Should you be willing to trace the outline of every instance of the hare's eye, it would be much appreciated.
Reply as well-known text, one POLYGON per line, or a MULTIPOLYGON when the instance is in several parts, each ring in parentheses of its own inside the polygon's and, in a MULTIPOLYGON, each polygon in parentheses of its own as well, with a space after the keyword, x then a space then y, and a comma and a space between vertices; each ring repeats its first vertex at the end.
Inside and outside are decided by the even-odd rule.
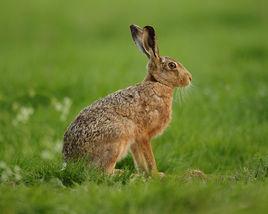
POLYGON ((172 69, 176 68, 176 64, 173 62, 169 62, 168 65, 169 68, 172 69))

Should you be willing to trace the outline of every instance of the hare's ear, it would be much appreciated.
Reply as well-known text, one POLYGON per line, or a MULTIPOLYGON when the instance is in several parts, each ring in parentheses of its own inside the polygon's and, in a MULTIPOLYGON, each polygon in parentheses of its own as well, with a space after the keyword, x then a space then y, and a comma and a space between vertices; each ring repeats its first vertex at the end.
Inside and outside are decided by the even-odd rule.
POLYGON ((149 59, 150 57, 149 51, 144 48, 143 39, 144 36, 142 35, 144 34, 143 29, 136 25, 132 25, 134 24, 130 25, 131 34, 134 41, 138 48, 145 54, 146 54, 146 55, 149 59))
POLYGON ((159 54, 159 50, 156 41, 156 37, 155 32, 153 27, 149 26, 145 26, 143 29, 143 42, 144 48, 149 54, 151 58, 160 58, 159 54))

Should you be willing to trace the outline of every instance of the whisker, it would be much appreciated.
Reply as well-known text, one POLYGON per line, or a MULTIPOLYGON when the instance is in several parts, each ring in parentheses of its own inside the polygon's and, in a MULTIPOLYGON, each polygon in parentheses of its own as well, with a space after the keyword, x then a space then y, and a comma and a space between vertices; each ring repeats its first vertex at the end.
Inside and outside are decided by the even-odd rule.
POLYGON ((175 102, 179 101, 179 89, 177 88, 176 87, 174 95, 175 99, 175 102))
POLYGON ((183 102, 183 89, 180 88, 179 92, 180 90, 180 104, 184 103, 183 102))
POLYGON ((181 105, 185 102, 188 96, 192 91, 193 88, 196 88, 196 85, 193 85, 191 82, 191 84, 185 87, 179 87, 175 89, 175 95, 174 93, 175 101, 178 101, 180 104, 181 105))
POLYGON ((196 85, 196 83, 191 82, 191 85, 190 83, 189 88, 196 88, 197 87, 198 88, 200 86, 196 85))
POLYGON ((175 102, 179 102, 181 104, 182 103, 181 96, 181 92, 180 88, 176 88, 175 91, 174 98, 175 96, 175 102))

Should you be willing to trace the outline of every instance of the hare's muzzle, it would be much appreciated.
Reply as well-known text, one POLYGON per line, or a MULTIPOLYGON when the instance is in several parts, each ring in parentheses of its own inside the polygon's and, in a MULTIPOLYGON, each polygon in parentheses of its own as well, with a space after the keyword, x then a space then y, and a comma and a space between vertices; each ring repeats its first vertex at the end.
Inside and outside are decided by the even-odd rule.
POLYGON ((179 87, 185 87, 191 84, 192 79, 192 75, 187 71, 186 70, 182 72, 181 73, 179 80, 179 87))

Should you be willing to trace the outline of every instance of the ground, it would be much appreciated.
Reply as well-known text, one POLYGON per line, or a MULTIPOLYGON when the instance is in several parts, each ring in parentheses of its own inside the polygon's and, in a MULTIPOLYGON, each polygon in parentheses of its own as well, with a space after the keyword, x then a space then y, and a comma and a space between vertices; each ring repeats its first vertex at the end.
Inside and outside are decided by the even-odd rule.
POLYGON ((268 78, 268 53, 267 2, 263 1, 232 0, 218 1, 195 1, 191 0, 173 1, 115 1, 108 3, 104 1, 74 1, 30 0, 26 2, 10 0, 0 2, 0 210, 4 213, 148 213, 264 213, 268 208, 268 78), (146 73, 146 57, 139 52, 131 39, 129 25, 133 23, 142 26, 150 24, 155 27, 161 54, 176 58, 193 74, 193 85, 189 90, 174 94, 173 119, 170 125, 163 135, 153 140, 152 144, 159 169, 167 174, 165 178, 148 178, 136 174, 130 155, 118 165, 124 172, 110 178, 95 170, 86 168, 83 163, 73 164, 62 170, 61 147, 64 130, 80 110, 95 100, 117 90, 141 81, 146 73))

